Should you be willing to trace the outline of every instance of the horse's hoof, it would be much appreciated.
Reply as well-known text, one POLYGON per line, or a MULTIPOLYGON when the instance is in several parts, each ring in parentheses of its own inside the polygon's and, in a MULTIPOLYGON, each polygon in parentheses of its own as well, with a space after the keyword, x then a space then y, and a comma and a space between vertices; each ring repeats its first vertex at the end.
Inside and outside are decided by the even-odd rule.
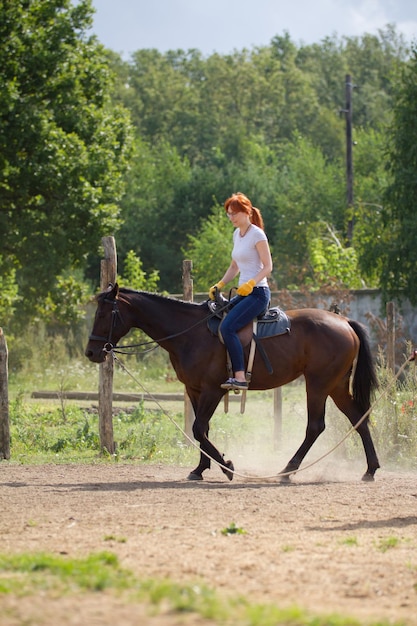
POLYGON ((232 481, 234 476, 234 466, 232 461, 230 460, 229 460, 224 462, 224 467, 222 467, 222 470, 230 481, 232 481))
POLYGON ((200 474, 193 472, 192 472, 188 475, 187 480, 194 481, 201 481, 203 480, 203 476, 200 474))
POLYGON ((280 482, 285 484, 286 483, 291 483, 290 478, 293 472, 287 467, 280 471, 277 476, 280 482))
POLYGON ((367 482, 372 482, 376 479, 374 479, 374 475, 367 472, 367 473, 364 474, 362 478, 362 481, 367 482))

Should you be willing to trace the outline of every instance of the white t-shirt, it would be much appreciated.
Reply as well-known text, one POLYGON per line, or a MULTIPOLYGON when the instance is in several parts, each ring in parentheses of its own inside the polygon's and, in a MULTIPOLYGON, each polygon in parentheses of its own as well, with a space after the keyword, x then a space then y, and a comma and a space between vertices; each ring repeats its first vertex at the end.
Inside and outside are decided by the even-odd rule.
MULTIPOLYGON (((245 283, 249 280, 254 278, 263 267, 260 257, 256 248, 256 244, 260 241, 267 241, 267 237, 264 231, 252 223, 243 237, 241 237, 239 227, 233 232, 233 242, 232 259, 237 263, 240 272, 239 281, 239 285, 245 283)), ((264 287, 269 285, 265 276, 256 286, 264 287)))

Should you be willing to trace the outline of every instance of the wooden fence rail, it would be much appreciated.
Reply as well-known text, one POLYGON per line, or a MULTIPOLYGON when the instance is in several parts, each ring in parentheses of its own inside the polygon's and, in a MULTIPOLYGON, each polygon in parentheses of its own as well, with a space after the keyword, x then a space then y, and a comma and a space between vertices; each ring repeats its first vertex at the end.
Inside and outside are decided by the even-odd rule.
MULTIPOLYGON (((151 401, 155 400, 160 401, 184 401, 184 393, 140 393, 118 392, 113 391, 112 398, 113 402, 136 402, 144 400, 151 401)), ((91 391, 84 392, 78 391, 52 391, 48 390, 44 391, 40 390, 31 392, 31 398, 36 399, 64 400, 87 401, 99 401, 99 393, 91 391)), ((229 400, 240 402, 240 397, 233 395, 229 400)))
MULTIPOLYGON (((113 392, 111 400, 121 402, 137 402, 143 400, 174 401, 179 401, 184 399, 184 395, 181 393, 139 393, 117 392, 113 392)), ((98 401, 100 396, 98 392, 89 391, 85 392, 75 391, 35 391, 30 395, 34 399, 59 399, 85 401, 98 401)))

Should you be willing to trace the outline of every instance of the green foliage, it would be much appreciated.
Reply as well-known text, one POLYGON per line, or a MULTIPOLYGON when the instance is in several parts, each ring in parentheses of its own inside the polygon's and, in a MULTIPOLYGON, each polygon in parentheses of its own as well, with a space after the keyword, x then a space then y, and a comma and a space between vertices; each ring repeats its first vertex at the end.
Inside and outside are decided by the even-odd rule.
POLYGON ((388 175, 386 167, 386 149, 387 141, 385 132, 370 129, 366 130, 360 129, 355 132, 356 144, 354 148, 355 206, 350 215, 354 225, 352 245, 356 252, 358 260, 358 273, 367 287, 378 287, 380 283, 380 277, 382 273, 382 261, 390 234, 383 226, 384 195, 388 182, 388 175))
POLYGON ((124 264, 123 276, 119 276, 119 283, 122 285, 128 286, 133 289, 151 291, 156 291, 159 280, 159 272, 155 270, 147 276, 142 267, 142 262, 139 257, 138 258, 132 249, 127 253, 124 264))
POLYGON ((123 222, 118 235, 118 247, 121 258, 125 258, 131 249, 143 261, 144 271, 151 275, 157 269, 162 280, 161 287, 171 293, 175 292, 173 280, 178 285, 181 272, 182 260, 180 256, 180 250, 184 236, 191 222, 197 218, 191 211, 181 211, 176 207, 182 207, 181 191, 188 183, 190 171, 187 159, 182 159, 174 147, 166 140, 159 141, 152 145, 138 138, 136 145, 135 153, 127 179, 127 192, 122 204, 123 209, 123 222))
POLYGON ((58 330, 62 331, 66 328, 72 328, 76 330, 79 324, 85 317, 85 306, 90 298, 91 290, 90 286, 86 283, 79 279, 73 274, 67 275, 58 275, 52 290, 48 294, 45 300, 40 300, 37 304, 36 311, 40 319, 48 325, 49 329, 56 331, 58 330))
POLYGON ((55 329, 68 322, 76 325, 86 281, 97 283, 100 237, 115 234, 124 278, 141 286, 145 274, 149 283, 171 293, 180 293, 183 253, 194 261, 196 288, 205 290, 229 263, 228 228, 223 231, 211 212, 236 190, 246 193, 263 212, 274 261, 273 281, 281 288, 321 287, 331 274, 349 285, 382 286, 386 294, 414 296, 415 241, 412 200, 415 196, 412 172, 414 167, 415 50, 412 55, 392 24, 375 34, 358 37, 328 37, 313 45, 295 44, 288 33, 275 36, 269 45, 205 57, 197 50, 177 51, 136 50, 127 62, 88 35, 92 20, 92 1, 48 0, 18 1, 0 7, 0 112, 5 123, 0 127, 0 231, 7 233, 0 263, 0 276, 7 295, 1 306, 17 326, 41 314, 55 329), (346 204, 345 157, 344 83, 349 73, 356 87, 353 94, 354 162, 354 208, 346 204), (340 242, 340 248, 310 237, 318 222, 327 224, 340 242), (349 250, 346 244, 346 227, 352 219, 355 228, 349 250), (386 134, 395 112, 387 155, 386 134), (74 300, 66 298, 72 288, 74 300), (217 252, 210 250, 216 240, 217 252))
POLYGON ((6 267, 3 263, 3 257, 0 253, 0 291, 1 295, 0 302, 0 319, 4 320, 3 325, 13 314, 18 303, 18 286, 16 282, 16 271, 15 267, 6 267))
POLYGON ((281 146, 276 176, 277 186, 272 208, 266 208, 265 216, 268 220, 267 232, 272 247, 274 266, 274 277, 278 287, 298 287, 304 283, 313 284, 319 287, 310 263, 309 252, 310 234, 314 224, 320 221, 330 224, 336 231, 342 231, 344 226, 344 183, 343 172, 339 166, 326 161, 321 151, 305 137, 295 136, 293 142, 288 142, 281 146))
POLYGON ((381 204, 386 159, 381 146, 390 114, 396 75, 407 59, 407 49, 403 39, 391 25, 377 35, 338 39, 334 36, 312 46, 297 46, 286 33, 273 39, 270 45, 223 56, 216 54, 204 59, 197 50, 161 53, 156 50, 137 50, 125 64, 113 57, 113 66, 119 75, 118 98, 130 109, 137 134, 138 152, 132 169, 128 195, 122 204, 123 222, 119 242, 122 257, 131 249, 140 254, 146 271, 156 267, 160 272, 162 288, 172 292, 180 292, 181 250, 201 252, 203 262, 193 256, 198 285, 210 284, 210 274, 204 275, 208 253, 196 242, 200 237, 210 239, 211 226, 205 227, 211 208, 237 190, 245 191, 263 211, 275 262, 274 280, 281 287, 299 286, 316 280, 309 266, 307 233, 310 224, 324 220, 344 243, 346 225, 351 216, 346 204, 345 159, 345 122, 338 112, 344 105, 344 79, 350 72, 358 88, 354 93, 355 167, 355 224, 359 229, 354 245, 363 284, 378 284, 381 266, 379 241, 370 237, 370 230, 359 225, 362 209, 381 204))
POLYGON ((109 589, 120 590, 130 588, 134 580, 132 574, 127 570, 121 568, 116 555, 106 552, 102 552, 78 559, 44 553, 6 555, 0 553, 0 572, 2 573, 0 585, 0 592, 25 594, 47 589, 52 590, 69 591, 75 588, 80 591, 90 591, 99 592, 109 589))
POLYGON ((7 267, 15 266, 20 296, 19 317, 31 317, 33 304, 46 296, 53 286, 57 276, 85 263, 85 256, 98 248, 101 236, 114 230, 118 222, 119 202, 124 186, 123 176, 128 162, 130 146, 130 126, 127 111, 111 104, 112 76, 102 47, 86 34, 91 25, 92 8, 90 0, 82 0, 73 6, 69 0, 18 0, 0 4, 0 109, 3 121, 0 128, 0 231, 8 234, 4 241, 3 256, 7 267))
POLYGON ((337 233, 333 232, 329 224, 319 222, 310 224, 308 231, 308 244, 309 260, 313 274, 313 285, 328 286, 356 289, 363 287, 358 266, 358 262, 356 252, 353 247, 344 247, 337 235, 337 233))
POLYGON ((417 111, 417 46, 414 46, 409 64, 403 68, 400 86, 396 93, 393 111, 394 119, 390 129, 389 160, 389 168, 392 179, 386 193, 386 203, 383 216, 385 231, 385 247, 381 250, 382 258, 381 286, 389 297, 407 296, 413 305, 417 303, 417 250, 415 245, 417 234, 417 223, 415 217, 415 199, 417 195, 417 179, 415 173, 417 169, 417 132, 415 122, 417 111))
POLYGON ((196 291, 207 291, 210 286, 218 281, 224 273, 229 264, 231 259, 232 235, 233 230, 222 206, 216 206, 212 208, 212 213, 202 225, 201 229, 197 236, 189 236, 189 244, 183 252, 184 258, 193 259, 193 286, 196 291))
POLYGON ((417 423, 415 406, 417 406, 417 382, 415 368, 406 369, 402 381, 393 385, 393 376, 383 363, 379 366, 378 376, 381 388, 390 390, 383 401, 373 413, 374 435, 376 447, 381 450, 381 454, 386 464, 398 464, 407 467, 412 459, 417 456, 417 423))
POLYGON ((100 448, 99 442, 97 421, 81 410, 73 407, 61 408, 50 411, 43 411, 38 407, 30 408, 24 405, 18 398, 10 407, 11 436, 12 446, 16 455, 28 456, 32 457, 38 454, 45 454, 57 458, 63 455, 67 457, 74 453, 90 451, 99 452, 100 448))
MULTIPOLYGON (((48 408, 26 403, 19 394, 10 404, 10 425, 12 457, 23 462, 46 462, 50 461, 64 463, 70 461, 86 462, 100 457, 100 444, 97 412, 80 408, 62 398, 59 406, 48 408)), ((161 409, 144 409, 143 403, 139 403, 134 409, 120 410, 113 420, 114 433, 117 449, 114 459, 118 461, 135 459, 147 462, 190 462, 189 456, 190 451, 185 445, 181 434, 161 409)), ((181 416, 177 416, 178 424, 182 421, 181 416)))

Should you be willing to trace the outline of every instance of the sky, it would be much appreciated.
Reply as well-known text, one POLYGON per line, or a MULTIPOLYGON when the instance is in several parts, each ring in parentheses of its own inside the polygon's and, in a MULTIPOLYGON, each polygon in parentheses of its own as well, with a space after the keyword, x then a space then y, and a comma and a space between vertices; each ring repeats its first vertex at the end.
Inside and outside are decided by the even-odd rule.
POLYGON ((93 32, 104 45, 128 59, 134 51, 144 48, 155 48, 160 51, 197 49, 206 57, 216 52, 223 55, 239 50, 269 45, 273 37, 288 32, 292 41, 297 44, 320 43, 326 36, 360 36, 366 33, 376 34, 388 24, 395 24, 398 33, 402 33, 408 43, 417 41, 417 0, 92 0, 95 11, 93 32))

